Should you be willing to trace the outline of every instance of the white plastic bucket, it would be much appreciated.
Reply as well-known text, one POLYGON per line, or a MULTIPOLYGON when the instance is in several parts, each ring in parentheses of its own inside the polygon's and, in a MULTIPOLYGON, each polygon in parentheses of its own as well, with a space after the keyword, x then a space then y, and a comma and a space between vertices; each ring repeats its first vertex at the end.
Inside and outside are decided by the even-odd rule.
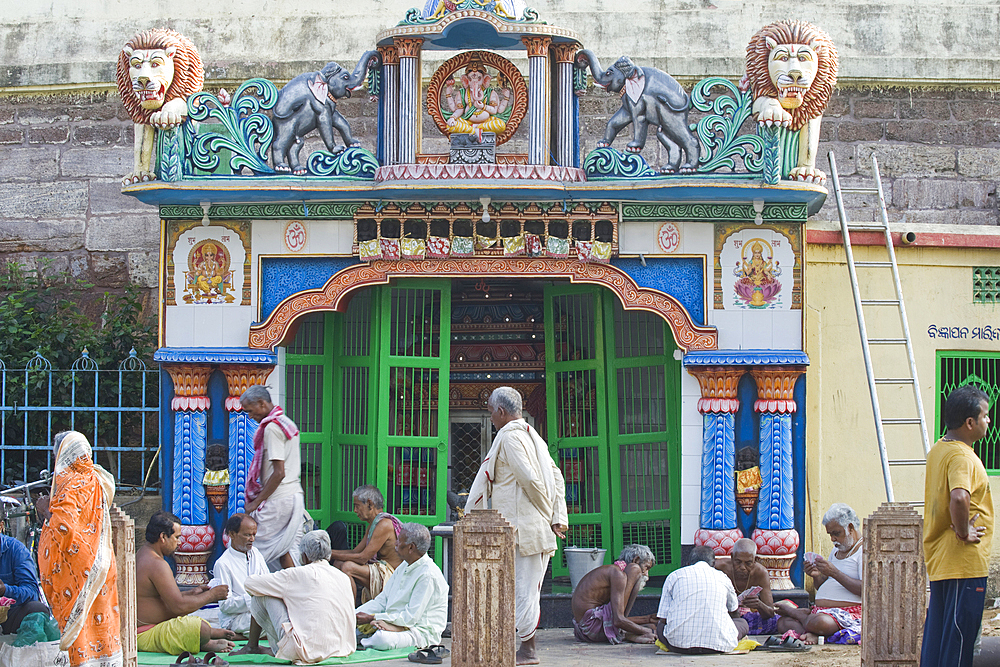
POLYGON ((571 581, 571 587, 574 591, 579 581, 589 572, 603 565, 606 553, 606 549, 591 548, 565 547, 563 551, 565 555, 571 581))

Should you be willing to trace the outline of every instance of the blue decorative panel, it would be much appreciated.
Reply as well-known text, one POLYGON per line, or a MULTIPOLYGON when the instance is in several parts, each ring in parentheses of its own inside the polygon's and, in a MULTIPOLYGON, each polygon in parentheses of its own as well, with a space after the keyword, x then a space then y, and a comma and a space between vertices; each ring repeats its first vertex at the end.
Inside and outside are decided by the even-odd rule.
POLYGON ((229 505, 232 513, 244 512, 246 483, 249 469, 254 453, 253 438, 259 424, 242 411, 232 411, 229 416, 229 468, 230 472, 229 505))
POLYGON ((762 413, 760 423, 760 467, 762 479, 758 508, 758 528, 776 530, 794 529, 792 452, 791 429, 791 414, 762 413))
POLYGON ((701 325, 705 324, 705 268, 703 259, 690 257, 676 258, 646 258, 646 266, 643 266, 640 260, 635 258, 614 258, 611 263, 626 273, 641 287, 652 288, 673 296, 688 312, 694 322, 701 325))
POLYGON ((686 367, 699 366, 757 366, 780 365, 809 365, 809 358, 804 352, 793 350, 780 350, 724 350, 690 351, 684 357, 683 363, 686 367))
POLYGON ((261 283, 260 287, 261 303, 261 319, 265 320, 283 300, 301 291, 323 287, 331 277, 342 270, 360 262, 356 257, 263 257, 261 261, 261 283))
POLYGON ((193 363, 216 364, 277 364, 277 355, 267 351, 248 348, 176 348, 164 347, 158 349, 154 354, 154 361, 165 363, 193 363))
POLYGON ((719 530, 736 528, 736 511, 734 473, 735 460, 734 415, 730 413, 708 413, 704 415, 703 449, 702 466, 701 528, 719 530))
POLYGON ((173 488, 172 511, 185 525, 200 525, 208 523, 207 501, 203 483, 205 472, 205 459, 207 444, 207 414, 203 411, 177 411, 174 417, 173 488))

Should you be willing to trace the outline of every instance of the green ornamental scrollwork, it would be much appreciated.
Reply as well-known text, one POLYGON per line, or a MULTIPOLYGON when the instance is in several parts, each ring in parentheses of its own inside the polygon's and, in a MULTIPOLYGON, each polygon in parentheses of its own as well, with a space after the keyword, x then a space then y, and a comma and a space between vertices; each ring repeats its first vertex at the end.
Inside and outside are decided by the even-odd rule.
POLYGON ((245 166, 256 175, 276 173, 267 163, 267 153, 273 139, 273 127, 270 118, 261 111, 273 108, 277 98, 277 90, 272 82, 257 77, 244 82, 236 91, 231 100, 221 100, 211 93, 203 91, 192 96, 187 100, 190 121, 206 121, 214 127, 221 125, 221 131, 203 131, 196 123, 188 122, 189 134, 188 159, 195 168, 208 172, 212 175, 229 176, 240 174, 245 166), (220 162, 220 150, 231 153, 228 172, 216 175, 220 162))
POLYGON ((583 168, 588 180, 641 179, 662 177, 656 170, 652 169, 641 155, 636 153, 622 153, 610 147, 596 148, 588 154, 584 162, 583 168))
POLYGON ((435 11, 426 16, 419 8, 411 8, 405 12, 404 19, 397 25, 426 25, 436 23, 446 14, 455 11, 472 9, 487 12, 507 21, 521 23, 541 23, 537 10, 527 7, 523 10, 521 17, 512 16, 495 0, 438 0, 435 11))
POLYGON ((693 126, 704 149, 697 172, 710 172, 723 168, 735 171, 737 167, 736 158, 740 158, 746 171, 752 173, 761 173, 764 169, 763 153, 766 143, 757 134, 740 134, 740 129, 752 114, 752 97, 749 90, 743 91, 727 79, 719 77, 709 77, 698 82, 692 91, 691 102, 693 108, 708 113, 693 126), (712 94, 714 88, 721 88, 730 94, 712 94))
MULTIPOLYGON (((215 205, 210 207, 209 214, 211 218, 229 219, 353 219, 360 203, 326 202, 304 205, 300 203, 257 204, 237 204, 215 205)), ((162 205, 160 209, 160 217, 167 219, 200 219, 204 213, 200 206, 184 205, 162 205)))
POLYGON ((342 151, 335 153, 319 150, 310 154, 306 164, 308 174, 330 178, 351 179, 374 179, 376 171, 379 166, 377 159, 367 150, 356 147, 348 147, 342 151))
POLYGON ((166 182, 176 182, 181 180, 183 171, 182 167, 183 163, 181 144, 181 129, 176 127, 166 130, 159 130, 157 140, 157 176, 159 180, 166 182))
MULTIPOLYGON (((753 206, 749 204, 647 204, 625 203, 622 208, 622 216, 624 220, 673 220, 696 221, 743 221, 752 222, 756 216, 753 206)), ((808 215, 808 205, 795 203, 766 204, 762 216, 766 222, 804 222, 808 215)))

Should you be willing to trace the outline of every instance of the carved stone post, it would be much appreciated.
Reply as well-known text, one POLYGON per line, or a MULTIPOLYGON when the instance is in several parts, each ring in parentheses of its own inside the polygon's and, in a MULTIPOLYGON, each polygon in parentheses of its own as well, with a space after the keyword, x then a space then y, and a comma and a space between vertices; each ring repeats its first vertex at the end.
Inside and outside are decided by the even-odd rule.
POLYGON ((110 511, 112 534, 112 544, 116 558, 118 602, 121 628, 121 644, 124 667, 137 667, 137 639, 136 632, 137 626, 135 550, 135 538, 134 521, 126 513, 113 504, 110 511))
POLYGON ((758 559, 768 569, 772 589, 785 590, 795 588, 788 575, 799 545, 799 536, 794 527, 791 415, 797 408, 793 395, 796 380, 804 372, 804 368, 775 366, 753 368, 751 372, 757 384, 758 398, 753 409, 760 414, 760 466, 762 482, 757 510, 757 527, 754 531, 753 538, 758 547, 758 559))
POLYGON ((864 521, 863 587, 861 661, 863 667, 886 665, 893 667, 918 666, 920 661, 921 635, 926 607, 926 572, 922 549, 922 519, 910 506, 899 503, 885 503, 864 521))
POLYGON ((399 70, 400 58, 395 47, 385 46, 377 47, 383 58, 382 72, 383 76, 382 108, 383 112, 382 123, 379 129, 381 142, 383 149, 383 165, 390 165, 399 163, 399 129, 400 87, 399 70))
POLYGON ((251 386, 265 384, 267 378, 273 369, 274 365, 242 364, 220 366, 227 380, 229 393, 225 406, 229 414, 229 467, 230 481, 228 498, 230 515, 244 510, 246 482, 250 464, 253 458, 253 438, 258 425, 242 408, 239 401, 240 396, 251 386))
POLYGON ((529 67, 528 117, 529 121, 528 152, 528 163, 544 165, 549 163, 549 129, 550 117, 548 49, 552 40, 548 37, 523 37, 522 41, 527 48, 529 67))
POLYGON ((399 104, 398 162, 402 164, 416 164, 417 137, 419 121, 420 75, 419 59, 422 41, 420 38, 395 38, 394 43, 399 59, 399 79, 400 83, 399 104))
POLYGON ((719 367, 689 368, 689 372, 698 379, 702 395, 697 408, 703 415, 703 440, 700 527, 694 538, 695 545, 709 545, 717 555, 728 555, 737 539, 743 536, 736 524, 735 473, 735 414, 740 407, 737 395, 738 383, 743 374, 742 369, 719 367))
POLYGON ((572 43, 560 43, 553 45, 552 49, 557 65, 556 149, 556 160, 561 166, 568 167, 574 166, 574 97, 573 83, 574 57, 579 45, 572 43))
POLYGON ((507 667, 515 663, 514 599, 514 554, 513 527, 495 510, 473 510, 454 526, 454 542, 452 636, 452 664, 456 667, 484 666, 507 667))

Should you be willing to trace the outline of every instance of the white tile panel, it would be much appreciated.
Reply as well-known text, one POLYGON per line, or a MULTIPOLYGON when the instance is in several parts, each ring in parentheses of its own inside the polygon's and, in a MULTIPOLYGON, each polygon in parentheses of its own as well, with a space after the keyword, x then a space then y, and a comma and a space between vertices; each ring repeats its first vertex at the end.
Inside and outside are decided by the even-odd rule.
POLYGON ((802 310, 783 310, 772 312, 772 349, 791 350, 802 350, 802 310))
POLYGON ((164 342, 166 347, 189 347, 194 345, 194 311, 198 306, 183 305, 185 306, 168 306, 164 309, 165 331, 164 342))
POLYGON ((772 349, 773 311, 762 310, 764 311, 748 310, 742 311, 743 319, 743 329, 742 344, 738 349, 772 349))
POLYGON ((717 327, 719 335, 719 350, 744 349, 744 322, 743 311, 729 310, 711 310, 710 314, 712 323, 717 327))

